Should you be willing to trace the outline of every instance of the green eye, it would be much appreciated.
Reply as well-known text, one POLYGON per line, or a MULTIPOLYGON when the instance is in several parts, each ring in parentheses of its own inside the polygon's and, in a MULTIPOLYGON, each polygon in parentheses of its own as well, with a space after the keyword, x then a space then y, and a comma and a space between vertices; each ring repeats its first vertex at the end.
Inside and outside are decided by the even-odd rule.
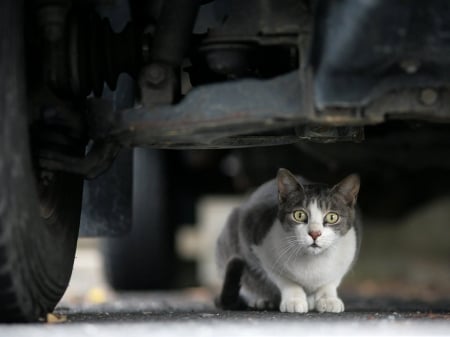
POLYGON ((303 211, 298 210, 293 212, 293 219, 297 222, 302 223, 306 222, 308 218, 306 213, 303 211))
POLYGON ((334 224, 338 222, 339 218, 340 218, 338 214, 333 212, 330 212, 326 214, 325 218, 325 222, 329 224, 334 224))

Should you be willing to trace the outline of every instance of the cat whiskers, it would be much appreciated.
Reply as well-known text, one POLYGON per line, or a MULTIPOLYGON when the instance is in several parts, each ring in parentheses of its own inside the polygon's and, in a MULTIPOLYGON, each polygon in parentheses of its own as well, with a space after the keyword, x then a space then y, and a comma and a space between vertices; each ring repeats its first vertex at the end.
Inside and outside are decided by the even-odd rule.
POLYGON ((281 252, 278 252, 276 248, 274 248, 274 253, 279 254, 278 257, 273 264, 272 263, 271 269, 278 272, 281 270, 281 264, 283 257, 284 257, 289 253, 293 251, 294 251, 290 256, 289 254, 288 260, 291 258, 295 251, 295 250, 299 248, 298 244, 299 242, 297 237, 295 236, 291 236, 293 237, 286 237, 283 241, 286 245, 281 252))
POLYGON ((290 244, 283 248, 284 249, 280 252, 276 251, 276 248, 275 251, 278 256, 276 260, 274 262, 271 267, 271 269, 277 272, 278 272, 282 269, 280 268, 279 267, 279 262, 281 265, 282 259, 282 258, 286 256, 294 247, 294 245, 292 244, 290 244))
POLYGON ((298 255, 302 249, 302 246, 301 245, 297 245, 295 248, 295 249, 292 253, 288 258, 286 264, 289 265, 290 263, 291 258, 294 257, 294 261, 295 259, 298 255))

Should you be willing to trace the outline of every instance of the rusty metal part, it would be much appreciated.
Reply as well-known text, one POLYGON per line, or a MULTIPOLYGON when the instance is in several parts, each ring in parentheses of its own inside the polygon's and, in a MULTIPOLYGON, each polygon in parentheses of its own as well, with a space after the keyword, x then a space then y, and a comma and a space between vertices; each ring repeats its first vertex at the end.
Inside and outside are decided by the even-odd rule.
POLYGON ((40 164, 47 169, 62 170, 84 174, 91 177, 103 170, 114 157, 119 147, 143 146, 157 148, 175 148, 179 149, 206 148, 229 148, 288 144, 306 140, 319 142, 360 141, 364 139, 362 126, 378 124, 388 119, 406 120, 410 118, 433 121, 448 121, 450 114, 450 91, 446 89, 437 90, 438 97, 433 105, 426 105, 419 99, 422 89, 406 89, 393 92, 374 100, 365 107, 318 110, 313 105, 313 96, 310 86, 308 71, 304 69, 303 73, 294 72, 269 80, 240 80, 200 87, 193 90, 177 105, 156 105, 151 108, 140 106, 135 108, 118 111, 105 118, 104 114, 97 116, 93 110, 89 115, 90 133, 93 139, 103 145, 88 153, 87 158, 72 158, 53 154, 44 156, 40 164))
POLYGON ((295 131, 299 139, 322 143, 349 142, 362 142, 364 139, 364 127, 360 126, 343 126, 339 127, 319 125, 313 125, 307 124, 296 127, 295 131))
POLYGON ((141 90, 141 101, 144 106, 151 107, 163 104, 169 104, 175 101, 175 100, 179 95, 179 78, 176 73, 174 67, 168 65, 163 63, 155 62, 143 68, 139 79, 139 83, 141 90))
POLYGON ((151 107, 163 104, 169 104, 179 99, 180 93, 180 81, 179 70, 190 43, 195 19, 201 2, 200 0, 187 1, 183 0, 169 0, 165 1, 158 19, 154 36, 150 49, 150 63, 141 70, 139 78, 139 83, 141 91, 141 101, 144 106, 151 107))
POLYGON ((194 89, 178 105, 168 106, 159 105, 150 110, 142 106, 134 109, 119 112, 114 120, 102 125, 105 120, 94 118, 99 124, 92 126, 97 138, 112 137, 125 146, 143 145, 164 148, 209 148, 234 147, 288 143, 298 140, 295 136, 284 140, 277 135, 271 138, 269 134, 264 135, 268 139, 258 138, 262 143, 258 144, 248 136, 256 132, 262 132, 285 127, 292 127, 293 122, 307 121, 313 117, 312 107, 306 107, 307 100, 303 100, 299 97, 304 91, 298 73, 296 72, 268 81, 245 80, 207 86, 194 89))
POLYGON ((432 121, 450 119, 450 90, 439 89, 439 98, 432 106, 424 104, 419 100, 421 89, 406 89, 393 92, 374 100, 366 106, 357 108, 340 108, 319 110, 315 108, 312 100, 314 96, 310 87, 309 73, 306 69, 302 74, 297 71, 269 80, 242 80, 210 85, 193 89, 178 105, 160 105, 149 109, 143 106, 119 112, 109 121, 91 116, 95 120, 92 124, 94 137, 99 139, 110 138, 125 146, 146 146, 158 148, 221 148, 284 144, 297 142, 301 140, 330 141, 340 141, 344 140, 361 141, 363 137, 362 128, 336 129, 321 139, 310 132, 312 128, 329 127, 357 127, 382 123, 387 119, 406 119, 415 118, 432 121), (306 125, 311 125, 308 132, 298 133, 306 125), (297 134, 292 130, 297 127, 297 134), (341 134, 341 130, 348 130, 341 134))

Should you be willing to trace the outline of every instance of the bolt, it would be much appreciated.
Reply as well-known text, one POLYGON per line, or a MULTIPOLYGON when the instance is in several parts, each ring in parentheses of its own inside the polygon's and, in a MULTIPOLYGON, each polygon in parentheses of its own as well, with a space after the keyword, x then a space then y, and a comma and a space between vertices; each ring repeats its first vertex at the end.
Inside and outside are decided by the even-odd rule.
POLYGON ((407 59, 400 62, 400 67, 408 74, 413 74, 417 72, 420 66, 420 62, 418 60, 408 59, 407 59))
POLYGON ((152 86, 159 85, 165 80, 166 76, 166 72, 164 67, 158 64, 151 64, 146 68, 145 72, 145 76, 144 78, 145 82, 148 86, 152 86))
POLYGON ((420 95, 420 101, 425 105, 429 106, 435 104, 438 99, 438 94, 436 90, 430 88, 426 88, 426 89, 421 90, 420 95))

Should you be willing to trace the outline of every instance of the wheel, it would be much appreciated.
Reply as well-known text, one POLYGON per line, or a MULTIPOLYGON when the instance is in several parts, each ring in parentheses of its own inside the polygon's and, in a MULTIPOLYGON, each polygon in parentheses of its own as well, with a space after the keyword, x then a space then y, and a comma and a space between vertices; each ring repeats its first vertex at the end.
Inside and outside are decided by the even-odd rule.
POLYGON ((168 199, 167 173, 164 164, 164 159, 162 151, 136 148, 134 152, 133 165, 133 196, 132 226, 130 233, 123 237, 105 239, 103 248, 106 278, 112 287, 118 290, 142 290, 167 288, 171 286, 175 260, 173 250, 174 230, 170 223, 168 215, 169 206, 168 199))
POLYGON ((63 294, 68 284, 72 269, 78 232, 82 183, 82 178, 60 173, 51 175, 45 186, 37 184, 30 154, 25 92, 23 28, 23 1, 6 0, 0 2, 0 102, 0 257, 0 321, 35 321, 46 316, 46 313, 51 312, 63 294))

